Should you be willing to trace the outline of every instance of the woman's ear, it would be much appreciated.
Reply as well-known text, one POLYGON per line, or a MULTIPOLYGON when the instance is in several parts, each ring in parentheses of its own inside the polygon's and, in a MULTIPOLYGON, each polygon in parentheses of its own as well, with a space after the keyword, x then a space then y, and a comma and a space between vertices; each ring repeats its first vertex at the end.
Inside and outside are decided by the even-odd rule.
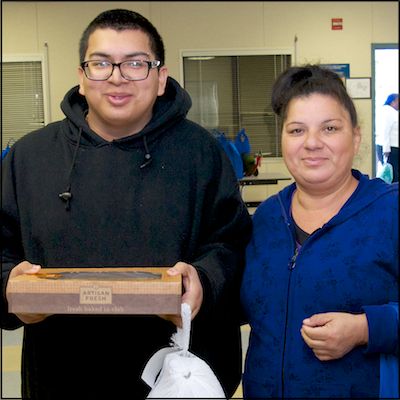
POLYGON ((353 131, 353 137, 354 149, 354 153, 355 155, 358 154, 359 149, 361 142, 361 130, 359 126, 357 126, 353 131))

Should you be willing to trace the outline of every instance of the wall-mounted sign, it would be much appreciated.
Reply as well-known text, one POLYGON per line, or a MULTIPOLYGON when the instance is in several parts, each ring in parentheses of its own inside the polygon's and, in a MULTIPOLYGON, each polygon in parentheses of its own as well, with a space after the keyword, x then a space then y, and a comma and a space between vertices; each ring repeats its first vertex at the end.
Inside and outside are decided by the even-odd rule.
POLYGON ((342 30, 343 28, 343 19, 341 18, 332 18, 331 21, 331 29, 334 30, 342 30))

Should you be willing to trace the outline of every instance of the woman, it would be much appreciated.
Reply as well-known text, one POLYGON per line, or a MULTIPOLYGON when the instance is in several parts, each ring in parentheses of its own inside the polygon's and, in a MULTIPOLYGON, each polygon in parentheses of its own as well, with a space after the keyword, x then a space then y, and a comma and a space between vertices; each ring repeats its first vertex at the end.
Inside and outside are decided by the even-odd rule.
POLYGON ((253 237, 247 249, 247 262, 241 289, 241 299, 244 311, 251 330, 243 381, 244 398, 288 398, 379 397, 380 367, 380 355, 398 353, 398 322, 396 309, 387 303, 398 300, 398 184, 389 185, 378 179, 371 179, 351 167, 361 140, 355 107, 340 78, 333 72, 315 65, 302 67, 291 67, 278 78, 272 91, 272 107, 282 122, 282 151, 284 160, 295 182, 261 204, 253 217, 253 237))

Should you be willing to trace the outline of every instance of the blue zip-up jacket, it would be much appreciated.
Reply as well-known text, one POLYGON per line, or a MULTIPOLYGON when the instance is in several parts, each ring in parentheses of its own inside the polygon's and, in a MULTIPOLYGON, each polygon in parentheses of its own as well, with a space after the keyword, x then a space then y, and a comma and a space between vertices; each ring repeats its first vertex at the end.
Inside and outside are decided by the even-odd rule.
POLYGON ((309 237, 295 256, 296 248, 293 223, 290 212, 291 200, 296 184, 292 184, 262 203, 253 217, 253 236, 247 250, 247 262, 241 289, 241 300, 245 315, 251 327, 250 337, 243 379, 244 398, 290 398, 379 397, 379 365, 381 353, 398 354, 398 321, 396 313, 387 303, 398 301, 398 274, 399 270, 398 235, 398 184, 389 185, 378 179, 370 179, 354 169, 353 174, 359 182, 358 187, 337 215, 309 237), (340 359, 329 361, 319 361, 302 339, 300 332, 303 319, 318 313, 327 312, 366 313, 369 327, 369 342, 367 346, 358 346, 340 359))

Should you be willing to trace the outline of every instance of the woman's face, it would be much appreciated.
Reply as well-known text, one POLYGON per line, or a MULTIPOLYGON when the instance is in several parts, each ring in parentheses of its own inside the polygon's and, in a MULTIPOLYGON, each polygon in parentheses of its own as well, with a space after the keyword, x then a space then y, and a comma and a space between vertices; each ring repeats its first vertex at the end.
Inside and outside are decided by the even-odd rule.
POLYGON ((287 116, 284 122, 282 132, 282 152, 285 163, 298 184, 307 187, 320 189, 324 190, 339 184, 350 177, 353 159, 358 150, 361 138, 359 128, 352 126, 349 113, 334 97, 315 93, 308 96, 295 98, 290 101, 287 110, 287 116))

